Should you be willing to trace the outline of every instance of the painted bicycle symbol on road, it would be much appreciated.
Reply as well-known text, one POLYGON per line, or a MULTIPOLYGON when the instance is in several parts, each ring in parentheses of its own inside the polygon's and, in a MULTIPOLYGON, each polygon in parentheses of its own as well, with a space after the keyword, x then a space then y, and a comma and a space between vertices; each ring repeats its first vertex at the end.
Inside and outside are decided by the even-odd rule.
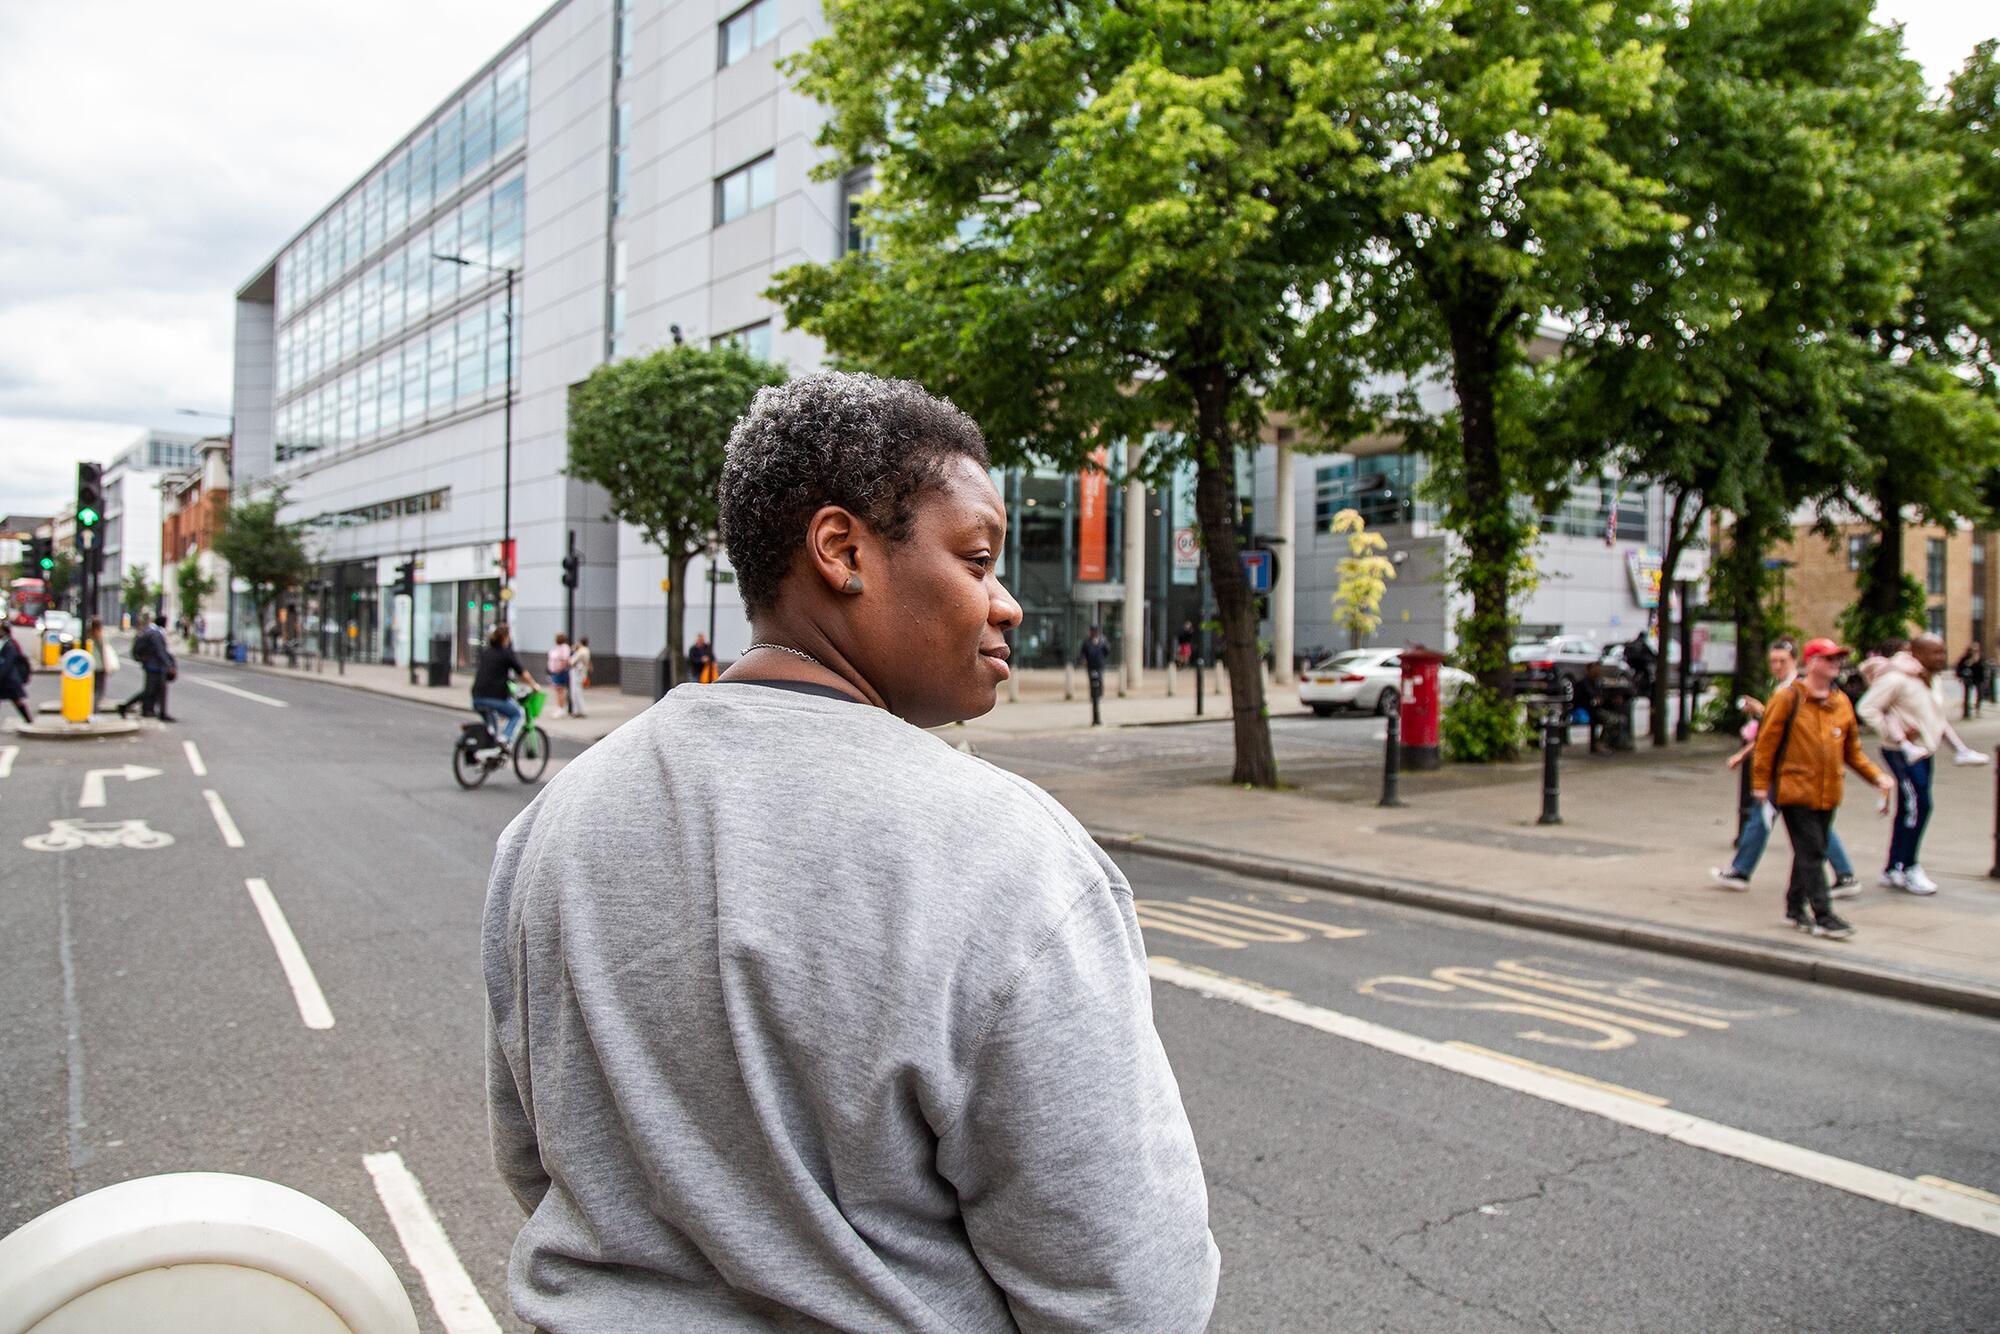
POLYGON ((62 852, 88 847, 151 850, 167 847, 175 842, 174 836, 167 832, 151 829, 145 819, 134 819, 96 822, 74 819, 51 820, 48 832, 23 838, 23 847, 40 852, 62 852))

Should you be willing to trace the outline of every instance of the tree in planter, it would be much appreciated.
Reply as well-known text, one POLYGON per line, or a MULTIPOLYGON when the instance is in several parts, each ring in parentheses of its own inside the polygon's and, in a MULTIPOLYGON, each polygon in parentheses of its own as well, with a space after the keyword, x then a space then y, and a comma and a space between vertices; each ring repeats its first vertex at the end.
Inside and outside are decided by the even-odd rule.
POLYGON ((785 371, 732 345, 708 350, 682 345, 598 367, 570 396, 567 474, 605 488, 611 515, 637 529, 668 558, 667 637, 670 655, 668 687, 687 678, 684 637, 687 562, 705 550, 718 525, 717 499, 727 439, 761 387, 784 382, 785 371))
POLYGON ((198 554, 190 554, 176 565, 174 574, 179 604, 189 623, 191 637, 193 620, 200 614, 205 603, 217 588, 217 581, 202 568, 198 554))
POLYGON ((1378 533, 1368 530, 1366 522, 1359 512, 1351 508, 1338 511, 1331 522, 1330 532, 1346 535, 1350 553, 1337 564, 1338 585, 1332 596, 1333 624, 1349 633, 1351 648, 1360 649, 1362 640, 1379 629, 1381 605, 1389 581, 1396 577, 1396 565, 1384 554, 1388 542, 1378 533))
POLYGON ((1452 6, 1449 38, 1429 49, 1400 49, 1386 70, 1393 114, 1367 122, 1381 174, 1368 191, 1388 261, 1357 270, 1360 299, 1377 319, 1371 337, 1385 366, 1419 378, 1441 363, 1448 368, 1457 413, 1448 430, 1426 432, 1443 523, 1464 550, 1455 577, 1471 608, 1461 622, 1459 658, 1485 689, 1463 695, 1468 707, 1512 693, 1510 583, 1535 533, 1520 500, 1568 475, 1568 462, 1508 420, 1509 398, 1540 393, 1524 366, 1543 314, 1590 308, 1597 299, 1592 255, 1666 232, 1676 221, 1660 201, 1664 188, 1645 165, 1619 156, 1612 128, 1651 105, 1664 63, 1658 36, 1673 24, 1667 3, 1562 0, 1525 6, 1510 0, 1463 0, 1452 6))
POLYGON ((126 572, 121 589, 121 600, 123 608, 137 625, 150 623, 161 586, 150 579, 145 563, 135 562, 126 572))
POLYGON ((1311 376, 1315 424, 1328 431, 1360 378, 1346 334, 1360 317, 1343 298, 1338 275, 1366 244, 1352 196, 1368 175, 1356 123, 1377 98, 1383 50, 1424 48, 1442 22, 1426 9, 1362 0, 1079 0, 967 6, 958 0, 850 0, 828 8, 829 32, 792 63, 803 90, 827 105, 828 176, 872 169, 865 251, 784 272, 772 290, 794 324, 822 336, 841 364, 919 381, 978 420, 1000 465, 1038 459, 1082 470, 1100 448, 1147 439, 1145 453, 1119 471, 1163 483, 1182 463, 1194 464, 1196 514, 1221 621, 1234 724, 1234 782, 1269 787, 1278 782, 1258 661, 1256 617, 1238 543, 1237 466, 1289 371, 1311 376), (1303 322, 1311 311, 1319 328, 1308 347, 1303 322))
POLYGON ((246 582, 259 635, 261 661, 270 662, 270 637, 264 631, 269 622, 267 613, 285 591, 301 583, 311 568, 300 525, 279 519, 286 498, 282 487, 258 498, 232 500, 222 529, 215 538, 214 549, 229 565, 233 577, 246 582))

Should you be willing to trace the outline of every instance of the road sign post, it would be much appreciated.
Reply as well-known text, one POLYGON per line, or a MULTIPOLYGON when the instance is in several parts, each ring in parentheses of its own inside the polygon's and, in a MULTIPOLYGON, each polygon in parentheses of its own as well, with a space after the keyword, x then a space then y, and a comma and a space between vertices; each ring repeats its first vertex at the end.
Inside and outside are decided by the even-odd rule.
POLYGON ((72 649, 62 658, 61 713, 67 723, 84 723, 89 721, 94 710, 95 694, 95 663, 90 653, 81 649, 72 649))

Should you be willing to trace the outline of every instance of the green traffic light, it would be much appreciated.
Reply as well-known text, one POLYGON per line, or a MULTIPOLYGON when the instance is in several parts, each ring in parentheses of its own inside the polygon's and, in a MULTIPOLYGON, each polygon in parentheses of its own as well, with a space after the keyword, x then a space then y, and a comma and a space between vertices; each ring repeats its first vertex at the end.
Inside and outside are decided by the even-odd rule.
POLYGON ((98 512, 88 506, 79 510, 77 517, 79 523, 84 526, 93 526, 99 518, 98 512))
POLYGON ((53 569, 55 563, 52 558, 44 557, 40 561, 40 567, 46 571, 53 569))

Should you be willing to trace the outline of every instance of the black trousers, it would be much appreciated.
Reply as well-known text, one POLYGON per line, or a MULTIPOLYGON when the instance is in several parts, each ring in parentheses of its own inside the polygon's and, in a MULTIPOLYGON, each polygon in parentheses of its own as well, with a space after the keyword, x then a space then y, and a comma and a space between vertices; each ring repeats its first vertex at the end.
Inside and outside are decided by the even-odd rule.
POLYGON ((135 703, 140 706, 142 716, 165 716, 165 679, 162 673, 150 671, 142 671, 143 684, 140 692, 127 699, 121 707, 128 709, 135 703))
POLYGON ((1832 915, 1825 870, 1827 848, 1834 812, 1793 805, 1779 807, 1792 845, 1794 856, 1786 900, 1787 917, 1801 916, 1809 910, 1814 920, 1822 920, 1832 915))

